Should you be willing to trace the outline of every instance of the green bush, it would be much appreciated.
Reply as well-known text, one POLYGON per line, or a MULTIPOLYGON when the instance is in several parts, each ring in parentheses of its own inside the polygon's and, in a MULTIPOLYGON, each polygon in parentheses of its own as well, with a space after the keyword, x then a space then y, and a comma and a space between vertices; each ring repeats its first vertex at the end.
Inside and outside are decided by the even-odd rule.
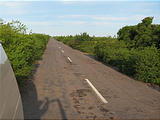
POLYGON ((125 41, 129 49, 131 48, 146 47, 150 46, 155 45, 155 47, 159 49, 160 47, 160 25, 156 24, 151 24, 153 19, 153 17, 147 17, 143 19, 142 22, 136 25, 132 26, 126 26, 120 29, 117 34, 118 34, 118 40, 123 41, 125 41))
POLYGON ((95 55, 96 58, 101 61, 107 64, 109 64, 116 67, 119 71, 131 76, 140 81, 143 81, 148 83, 152 83, 160 85, 160 51, 159 53, 160 47, 160 25, 156 24, 157 25, 151 24, 154 17, 147 17, 142 20, 142 22, 136 25, 132 26, 126 26, 119 30, 117 34, 118 34, 118 38, 106 37, 91 37, 86 33, 74 36, 67 36, 57 37, 56 39, 61 41, 70 46, 83 52, 86 52, 92 55, 95 55))
POLYGON ((130 52, 134 50, 131 50, 131 51, 127 49, 127 47, 124 42, 120 41, 119 41, 112 39, 112 40, 104 42, 100 42, 96 45, 95 50, 95 55, 97 59, 103 61, 105 63, 109 64, 118 68, 119 70, 120 71, 126 74, 131 75, 135 72, 134 69, 135 65, 134 67, 135 61, 132 54, 130 54, 135 52, 130 52))
POLYGON ((31 71, 33 68, 35 60, 39 59, 42 55, 50 36, 42 34, 27 34, 26 31, 27 27, 18 21, 13 21, 13 22, 5 24, 0 25, 0 39, 2 40, 2 44, 5 50, 13 69, 17 80, 19 85, 21 86, 22 85, 24 80, 31 74, 31 71))
POLYGON ((111 39, 115 39, 116 38, 106 37, 98 37, 92 36, 94 37, 89 36, 88 34, 84 32, 84 33, 79 34, 81 35, 70 36, 72 35, 68 36, 55 36, 54 38, 59 41, 64 42, 62 43, 66 44, 75 49, 77 49, 83 52, 85 52, 91 55, 94 55, 94 48, 98 42, 99 41, 107 41, 111 39))
POLYGON ((149 83, 159 84, 160 86, 160 53, 156 47, 152 46, 151 47, 147 47, 141 50, 140 49, 138 53, 137 51, 136 60, 136 65, 135 72, 136 72, 134 76, 137 80, 143 81, 149 83))
POLYGON ((152 83, 160 85, 160 54, 159 50, 155 47, 154 46, 148 47, 143 47, 135 49, 130 49, 132 50, 127 49, 127 45, 125 48, 125 44, 121 43, 118 41, 114 42, 108 42, 98 43, 96 47, 95 48, 95 54, 97 58, 105 63, 109 64, 118 68, 119 70, 120 71, 130 76, 131 76, 140 81, 143 81, 148 83, 152 83))

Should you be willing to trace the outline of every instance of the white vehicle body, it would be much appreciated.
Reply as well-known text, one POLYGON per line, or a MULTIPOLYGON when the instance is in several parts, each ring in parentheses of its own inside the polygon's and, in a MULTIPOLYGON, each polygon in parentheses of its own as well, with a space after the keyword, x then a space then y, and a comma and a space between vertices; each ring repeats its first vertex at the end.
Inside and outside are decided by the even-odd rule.
POLYGON ((0 119, 24 119, 23 114, 23 110, 21 98, 19 90, 15 76, 13 71, 6 54, 0 42, 0 119))

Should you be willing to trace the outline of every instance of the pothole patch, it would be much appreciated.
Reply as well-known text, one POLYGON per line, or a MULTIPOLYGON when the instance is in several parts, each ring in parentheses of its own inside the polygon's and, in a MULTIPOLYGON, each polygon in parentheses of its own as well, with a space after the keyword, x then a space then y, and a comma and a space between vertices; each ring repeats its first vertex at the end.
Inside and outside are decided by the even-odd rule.
POLYGON ((88 89, 79 89, 75 91, 70 94, 72 98, 73 97, 83 97, 87 96, 87 93, 91 91, 88 89))

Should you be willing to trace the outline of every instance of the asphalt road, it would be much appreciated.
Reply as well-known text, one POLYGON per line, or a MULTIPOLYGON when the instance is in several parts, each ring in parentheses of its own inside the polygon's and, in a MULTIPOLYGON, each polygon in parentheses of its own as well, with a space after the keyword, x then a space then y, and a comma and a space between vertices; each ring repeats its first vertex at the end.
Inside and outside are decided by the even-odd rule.
POLYGON ((21 93, 22 97, 24 113, 24 117, 27 119, 87 119, 85 118, 92 119, 160 119, 160 92, 154 89, 147 86, 147 84, 134 80, 99 62, 91 58, 83 53, 73 49, 51 38, 48 44, 42 59, 39 63, 36 64, 35 74, 34 75, 21 93), (89 82, 92 84, 91 86, 89 82), (94 85, 94 89, 92 88, 94 85))

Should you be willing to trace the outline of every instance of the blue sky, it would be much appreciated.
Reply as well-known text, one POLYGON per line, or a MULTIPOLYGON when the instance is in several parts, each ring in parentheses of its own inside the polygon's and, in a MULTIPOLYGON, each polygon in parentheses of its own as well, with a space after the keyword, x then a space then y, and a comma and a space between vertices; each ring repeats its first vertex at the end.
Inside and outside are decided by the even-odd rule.
POLYGON ((73 35, 78 34, 83 32, 87 32, 91 35, 102 36, 116 35, 119 29, 127 25, 134 25, 140 22, 144 18, 148 16, 154 16, 153 24, 160 24, 160 1, 153 1, 149 0, 143 1, 126 1, 128 0, 122 1, 117 0, 115 1, 100 1, 87 0, 89 1, 81 0, 78 1, 74 0, 70 1, 66 0, 56 0, 54 1, 8 1, 10 2, 4 1, 0 1, 0 17, 5 21, 18 20, 27 25, 28 28, 37 33, 43 33, 52 35, 73 35))

